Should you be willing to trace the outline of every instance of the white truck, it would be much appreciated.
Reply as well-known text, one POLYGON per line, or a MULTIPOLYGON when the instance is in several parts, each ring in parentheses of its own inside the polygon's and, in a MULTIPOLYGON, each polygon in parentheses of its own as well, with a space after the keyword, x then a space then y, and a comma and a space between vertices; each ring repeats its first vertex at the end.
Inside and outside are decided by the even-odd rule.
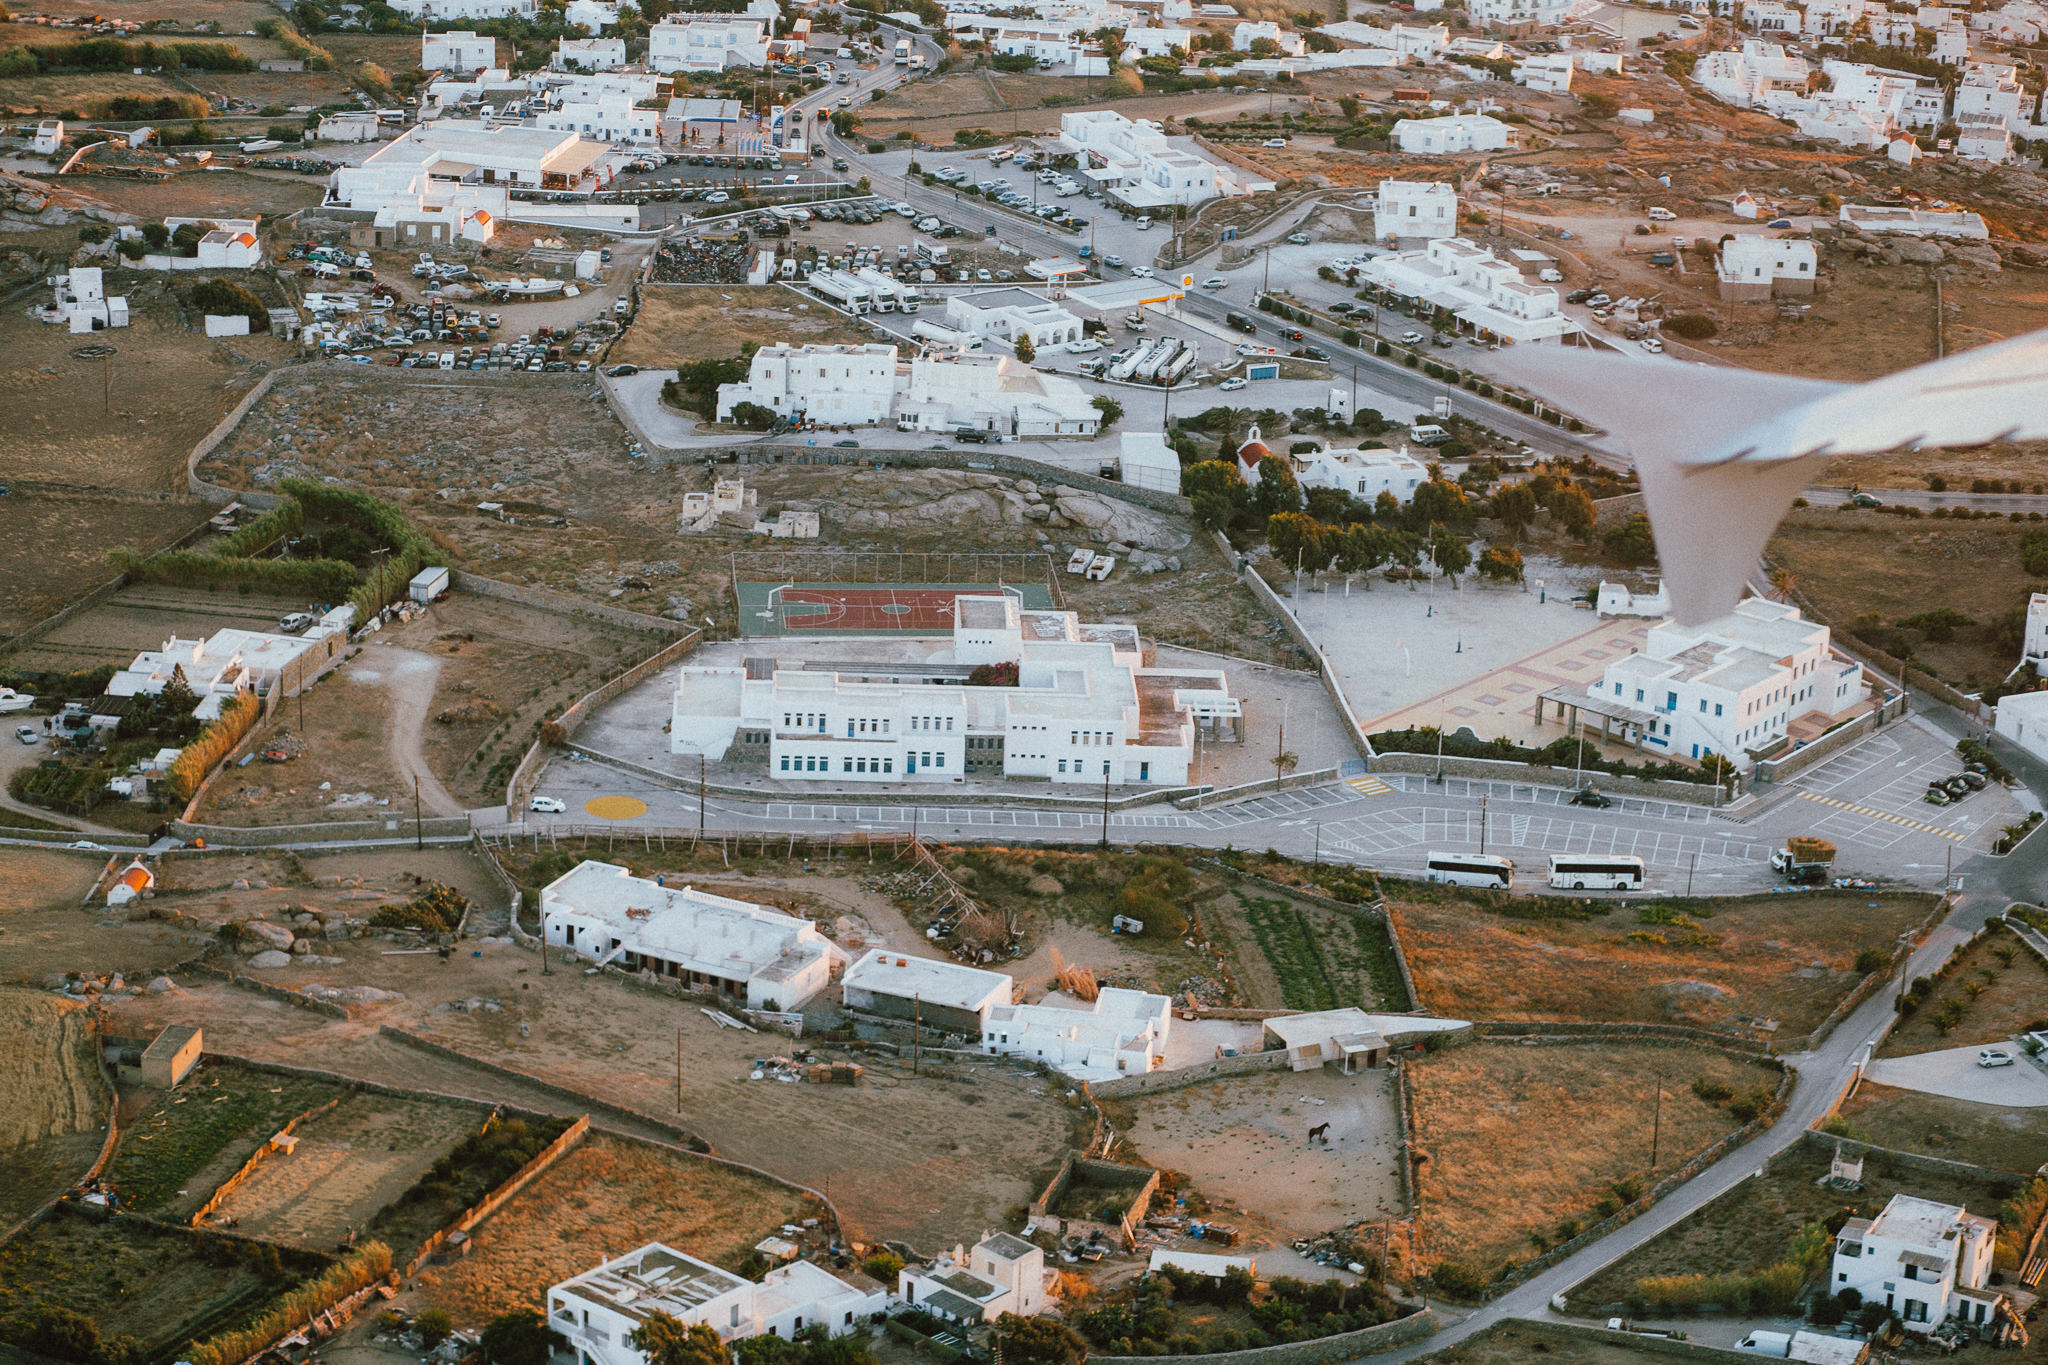
POLYGON ((898 66, 909 66, 911 56, 911 45, 907 39, 899 39, 894 46, 894 64, 898 66))
POLYGON ((968 333, 927 321, 919 321, 912 327, 912 334, 919 339, 968 351, 981 350, 983 344, 981 339, 968 333))
POLYGON ((899 305, 898 284, 894 279, 872 268, 862 268, 852 273, 853 277, 860 283, 867 286, 872 296, 875 311, 885 313, 895 312, 899 305))
POLYGON ((1735 1351, 1769 1357, 1783 1359, 1789 1356, 1792 1338, 1790 1333, 1755 1329, 1733 1347, 1735 1351))
POLYGON ((914 257, 922 265, 943 267, 951 264, 950 250, 945 245, 919 241, 914 246, 914 257))
POLYGON ((856 315, 864 315, 873 310, 873 300, 869 289, 856 278, 836 271, 827 270, 813 273, 808 282, 816 294, 856 315))
POLYGON ((1772 869, 1793 884, 1824 885, 1831 879, 1837 848, 1830 840, 1809 836, 1794 836, 1787 839, 1786 845, 1771 853, 1769 861, 1772 869))

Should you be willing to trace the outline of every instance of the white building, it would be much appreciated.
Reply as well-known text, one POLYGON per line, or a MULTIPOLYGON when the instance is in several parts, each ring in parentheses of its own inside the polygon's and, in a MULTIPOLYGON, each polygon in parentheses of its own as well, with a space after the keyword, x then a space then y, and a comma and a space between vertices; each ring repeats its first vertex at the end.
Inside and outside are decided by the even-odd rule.
POLYGON ((601 38, 575 39, 563 38, 558 41, 556 50, 551 59, 551 64, 556 70, 595 71, 615 70, 626 65, 627 53, 625 40, 620 38, 601 38))
POLYGON ((1119 473, 1122 482, 1133 487, 1178 494, 1181 486, 1181 466, 1177 452, 1167 442, 1163 434, 1156 432, 1123 432, 1120 437, 1119 473))
POLYGON ((680 754, 767 753, 768 772, 775 780, 885 783, 947 781, 976 776, 1042 779, 1061 784, 1184 785, 1199 727, 1205 736, 1239 733, 1241 710, 1221 672, 1146 668, 1137 629, 1129 625, 1083 625, 1074 613, 1022 609, 1013 596, 955 597, 952 648, 924 662, 793 665, 745 669, 682 667, 674 698, 670 748, 680 754), (977 665, 1017 665, 1015 687, 969 682, 977 665))
POLYGON ((59 119, 42 119, 37 125, 31 145, 32 152, 39 154, 55 154, 62 149, 65 136, 65 123, 59 119))
POLYGON ((1078 1080, 1100 1081, 1148 1073, 1163 1064, 1172 1017, 1171 997, 1128 989, 1104 987, 1094 1002, 1002 1005, 992 1010, 982 1030, 981 1045, 987 1054, 1025 1057, 1042 1062, 1078 1080))
POLYGON ((1553 342, 1577 330, 1577 325, 1561 312, 1556 288, 1526 283, 1518 267, 1465 239, 1453 237, 1431 241, 1421 250, 1390 253, 1371 260, 1362 273, 1368 281, 1403 297, 1447 308, 1463 323, 1511 342, 1553 342))
POLYGON ((54 303, 40 314, 44 321, 64 324, 71 333, 85 333, 129 326, 129 310, 126 296, 107 296, 104 292, 103 270, 99 267, 70 267, 64 276, 52 277, 54 303))
POLYGON ((448 31, 439 33, 428 32, 422 35, 421 68, 427 71, 443 70, 475 72, 499 68, 496 37, 480 36, 472 31, 448 31))
POLYGON ((1567 52, 1530 54, 1521 58, 1512 68, 1511 75, 1514 82, 1540 93, 1569 93, 1575 67, 1573 53, 1567 52))
POLYGON ((217 718, 224 703, 242 691, 263 695, 282 684, 289 693, 338 658, 347 641, 347 625, 353 610, 340 607, 300 635, 285 635, 224 628, 203 640, 171 637, 160 650, 141 651, 126 667, 112 676, 103 693, 109 697, 158 696, 178 676, 198 700, 192 714, 205 721, 217 718))
POLYGON ((1424 241, 1457 235, 1458 208, 1455 187, 1448 183, 1390 179, 1379 182, 1374 214, 1374 239, 1382 243, 1424 241))
POLYGON ((1190 49, 1192 34, 1190 30, 1176 27, 1168 28, 1133 25, 1124 31, 1125 60, 1134 61, 1146 57, 1186 55, 1190 49))
POLYGON ((1021 288, 1009 287, 950 296, 947 304, 946 325, 984 340, 998 340, 1013 343, 1018 336, 1027 336, 1035 349, 1062 346, 1081 339, 1083 332, 1081 320, 1054 301, 1021 288))
POLYGON ((467 21, 514 18, 531 20, 537 16, 538 0, 393 0, 393 7, 412 18, 426 22, 467 21))
POLYGON ((899 1274, 898 1296, 905 1302, 949 1321, 966 1324, 994 1321, 1006 1312, 1030 1317, 1044 1310, 1046 1299, 1043 1251, 1033 1244, 1006 1232, 987 1233, 969 1253, 958 1248, 928 1267, 905 1267, 899 1274))
POLYGON ((567 1339, 578 1365, 646 1365, 646 1358, 628 1339, 654 1312, 664 1312, 689 1326, 707 1326, 727 1341, 766 1334, 790 1338, 815 1327, 837 1336, 856 1329, 887 1308, 887 1293, 859 1288, 808 1262, 796 1261, 768 1272, 758 1284, 659 1243, 652 1243, 549 1288, 546 1320, 567 1339))
POLYGON ((1966 240, 1988 240, 1990 233, 1982 217, 1974 212, 1925 210, 1908 207, 1872 206, 1844 204, 1839 213, 1839 219, 1869 233, 1966 240))
POLYGON ((1814 293, 1817 277, 1817 250, 1810 239, 1772 238, 1753 234, 1733 235, 1723 242, 1716 262, 1720 296, 1724 301, 1747 301, 1787 295, 1802 295, 1814 293))
POLYGON ((619 22, 620 6, 617 0, 570 0, 564 11, 564 23, 590 33, 599 34, 619 22))
POLYGON ((827 985, 847 956, 809 921, 777 910, 684 887, 677 889, 631 875, 625 867, 587 859, 542 889, 540 911, 544 941, 601 964, 612 962, 696 989, 721 993, 752 1009, 796 1011, 827 985))
MULTIPOLYGON (((1033 368, 1010 357, 979 353, 928 352, 911 361, 907 382, 896 407, 896 423, 898 430, 948 432, 974 430, 1022 440, 1061 437, 1094 437, 1101 427, 1101 413, 1091 395, 1070 379, 1033 368)), ((960 299, 957 295, 949 303, 949 312, 960 299)))
POLYGON ((1804 16, 1799 8, 1785 4, 1780 0, 1745 0, 1741 8, 1741 24, 1752 31, 1765 34, 1798 34, 1801 30, 1804 16))
POLYGON ((1703 91, 1719 101, 1740 108, 1754 107, 1766 94, 1777 91, 1805 94, 1810 69, 1804 58, 1788 55, 1782 45, 1746 40, 1739 51, 1718 51, 1705 54, 1695 65, 1693 79, 1703 91))
POLYGON ((1392 52, 1421 61, 1432 61, 1449 52, 1495 59, 1505 55, 1505 48, 1497 41, 1482 42, 1474 39, 1451 39, 1447 25, 1417 26, 1395 24, 1385 29, 1355 19, 1323 25, 1318 31, 1338 39, 1392 52))
POLYGON ((2015 70, 2007 65, 1972 62, 1965 69, 1954 95, 1954 116, 1959 123, 1969 116, 1982 116, 1994 119, 2016 133, 2025 132, 2030 124, 2028 105, 2034 103, 2019 81, 2015 70))
MULTIPOLYGON (((515 188, 587 194, 607 181, 599 166, 609 147, 571 132, 502 124, 488 126, 475 120, 444 120, 416 125, 368 157, 361 166, 338 168, 329 178, 325 206, 377 213, 388 208, 421 220, 472 222, 479 211, 496 221, 513 216, 509 190, 515 188)), ((637 227, 638 209, 624 205, 614 221, 637 227)), ((533 204, 533 217, 546 218, 550 206, 533 204)))
POLYGON ((875 425, 889 419, 898 386, 897 348, 892 345, 800 345, 778 343, 758 349, 752 358, 746 382, 719 386, 717 420, 728 421, 736 404, 751 403, 770 409, 791 421, 807 420, 834 425, 875 425))
POLYGON ((906 956, 878 949, 870 951, 848 968, 841 980, 845 1008, 979 1040, 992 1010, 1012 1004, 1015 983, 1009 975, 942 960, 906 956))
MULTIPOLYGON (((1300 488, 1325 487, 1337 489, 1372 505, 1383 491, 1405 506, 1417 490, 1429 478, 1427 467, 1404 449, 1397 451, 1381 448, 1321 448, 1288 456, 1300 488)), ((1258 439, 1255 427, 1250 439, 1258 439)))
POLYGON ((316 139, 320 141, 343 142, 365 142, 382 140, 382 123, 374 111, 358 111, 350 110, 323 115, 317 127, 316 139))
MULTIPOLYGON (((2048 691, 2031 691, 2007 695, 1996 704, 1994 725, 1995 731, 2037 758, 2048 762, 2048 691)), ((2030 631, 2034 623, 2030 615, 2030 631)))
POLYGON ((647 64, 652 71, 716 72, 731 67, 761 67, 768 63, 768 44, 773 32, 773 19, 747 14, 717 13, 674 14, 650 28, 647 64))
POLYGON ((1792 723, 1813 715, 1829 725, 1865 703, 1868 689, 1860 664, 1833 654, 1829 627, 1802 619, 1797 607, 1751 597, 1726 616, 1694 628, 1668 620, 1650 629, 1643 651, 1607 664, 1603 678, 1586 691, 1612 714, 1618 707, 1631 713, 1623 718, 1626 729, 1668 756, 1697 759, 1708 752, 1739 761, 1741 755, 1763 756, 1786 741, 1792 723))
POLYGON ((1523 30, 1541 27, 1555 27, 1562 23, 1577 6, 1570 0, 1472 0, 1468 7, 1473 22, 1483 28, 1505 28, 1523 30))
POLYGON ((1870 8, 1869 0, 1807 0, 1800 30, 1809 37, 1828 37, 1845 35, 1861 21, 1870 8))
MULTIPOLYGON (((659 141, 662 111, 658 108, 643 108, 630 94, 601 94, 585 101, 560 97, 553 105, 535 115, 532 126, 540 130, 573 134, 602 143, 636 146, 651 146, 659 141)), ((613 42, 621 40, 594 40, 613 42)))
POLYGON ((1192 206, 1216 197, 1271 192, 1275 182, 1255 178, 1241 168, 1212 161, 1186 146, 1178 146, 1153 122, 1132 120, 1112 110, 1091 110, 1061 115, 1059 146, 1078 157, 1081 176, 1114 200, 1141 211, 1181 205, 1192 206))
POLYGON ((1233 51, 1251 52, 1255 44, 1262 41, 1272 43, 1281 56, 1301 56, 1307 51, 1305 41, 1300 34, 1281 28, 1276 21, 1240 22, 1234 26, 1232 36, 1233 51))
POLYGON ((2038 666, 2048 665, 2048 594, 2032 593, 2026 611, 2021 662, 2038 666))
POLYGON ((1907 1331, 1926 1334, 1952 1316, 1969 1327, 1991 1327, 2011 1306, 2006 1294, 1988 1287, 1998 1223, 1992 1219, 1972 1214, 1960 1207, 1900 1194, 1894 1195, 1875 1219, 1848 1219, 1837 1236, 1829 1288, 1857 1290, 1866 1304, 1877 1303, 1894 1312, 1907 1331))
POLYGON ((1394 150, 1407 155, 1438 155, 1503 150, 1511 145, 1509 125, 1484 114, 1464 114, 1425 119, 1404 119, 1393 124, 1392 135, 1394 150))
POLYGON ((1994 114, 1964 114, 1957 117, 1958 130, 1955 142, 1955 154, 1962 159, 2000 165, 2015 161, 2015 146, 2012 130, 1994 114))

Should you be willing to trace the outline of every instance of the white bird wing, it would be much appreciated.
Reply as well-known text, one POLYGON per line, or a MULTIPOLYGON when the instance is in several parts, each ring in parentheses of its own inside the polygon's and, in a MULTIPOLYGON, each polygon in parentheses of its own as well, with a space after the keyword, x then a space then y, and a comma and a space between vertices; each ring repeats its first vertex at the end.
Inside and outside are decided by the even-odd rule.
POLYGON ((1933 448, 2048 437, 2048 330, 1968 351, 1862 384, 1840 384, 1727 368, 1675 364, 1557 349, 1517 354, 1514 366, 1553 402, 1611 432, 1636 461, 1676 619, 1695 625, 1725 614, 1735 603, 1765 543, 1799 492, 1829 459, 1903 448, 1933 448))

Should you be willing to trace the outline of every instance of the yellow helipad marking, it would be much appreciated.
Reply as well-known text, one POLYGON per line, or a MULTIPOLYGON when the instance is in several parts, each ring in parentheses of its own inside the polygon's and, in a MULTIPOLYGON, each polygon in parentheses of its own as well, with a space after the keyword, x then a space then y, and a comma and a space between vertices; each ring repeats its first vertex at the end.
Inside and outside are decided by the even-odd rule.
POLYGON ((649 809, 646 803, 636 798, 624 796, 599 796, 585 803, 584 809, 587 814, 603 819, 632 819, 645 815, 649 809))
POLYGON ((1347 785, 1367 796, 1392 794, 1394 789, 1378 778, 1371 776, 1347 780, 1347 785))
POLYGON ((1799 793, 1806 799, 1864 816, 1932 834, 1961 843, 1967 839, 1967 834, 1937 827, 1902 816, 1850 803, 1809 792, 1799 793))

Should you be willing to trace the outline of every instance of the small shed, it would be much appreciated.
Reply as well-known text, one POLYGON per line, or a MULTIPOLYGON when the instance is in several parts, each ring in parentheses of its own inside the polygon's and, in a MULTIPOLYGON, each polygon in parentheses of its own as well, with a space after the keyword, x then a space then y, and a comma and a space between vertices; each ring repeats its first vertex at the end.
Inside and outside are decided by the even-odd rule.
POLYGON ((578 254, 575 261, 575 277, 579 280, 595 280, 599 278, 602 264, 600 252, 596 250, 586 250, 578 254))
POLYGON ((432 602, 450 590, 450 572, 446 567, 432 566, 423 569, 410 580, 408 593, 411 600, 422 604, 432 602))
POLYGON ((109 906, 126 905, 154 886, 154 874, 139 861, 134 861, 121 873, 106 893, 106 901, 109 906))
POLYGON ((170 1025, 165 1028, 142 1053, 140 1061, 141 1078, 145 1085, 163 1089, 174 1087, 200 1060, 204 1046, 202 1030, 198 1026, 170 1025))

